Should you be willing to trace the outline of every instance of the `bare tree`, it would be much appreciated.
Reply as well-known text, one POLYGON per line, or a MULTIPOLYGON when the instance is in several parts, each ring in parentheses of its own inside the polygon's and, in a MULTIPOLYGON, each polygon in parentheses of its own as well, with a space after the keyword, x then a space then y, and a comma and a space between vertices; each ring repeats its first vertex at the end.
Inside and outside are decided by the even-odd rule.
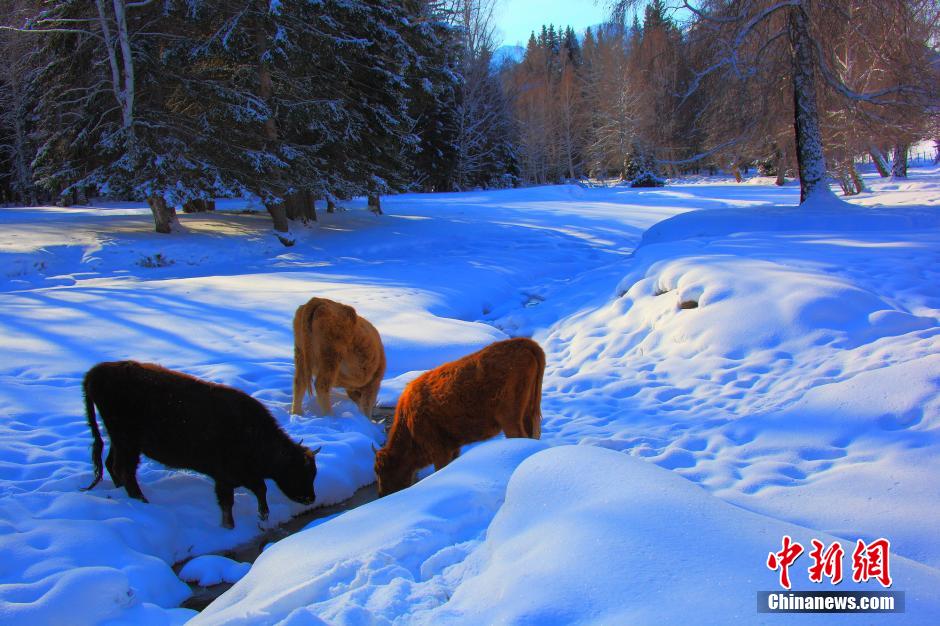
MULTIPOLYGON (((911 71, 918 64, 904 62, 891 46, 878 48, 870 34, 860 31, 858 35, 871 43, 867 50, 877 62, 884 84, 850 79, 835 68, 836 55, 829 36, 836 24, 857 26, 872 16, 863 12, 878 9, 890 19, 884 23, 890 27, 905 26, 905 33, 917 31, 911 25, 922 19, 929 0, 904 0, 888 3, 867 0, 674 0, 668 7, 692 16, 691 36, 699 38, 704 62, 688 80, 684 93, 686 98, 697 92, 709 76, 716 74, 744 81, 760 78, 764 69, 786 59, 793 104, 793 135, 801 188, 801 202, 818 195, 830 193, 818 91, 825 86, 856 106, 897 108, 905 105, 922 106, 927 94, 923 77, 911 71)), ((910 59, 923 55, 925 48, 915 37, 905 37, 904 51, 910 59)), ((641 0, 619 0, 610 4, 615 16, 645 4, 641 0)), ((705 152, 693 158, 701 158, 711 153, 705 152)), ((882 31, 882 40, 889 37, 882 31)))
POLYGON ((509 122, 509 108, 499 81, 491 66, 496 42, 494 13, 497 0, 445 0, 441 3, 444 15, 461 30, 462 40, 459 67, 462 78, 457 99, 457 151, 455 179, 457 188, 464 189, 475 186, 484 179, 503 148, 509 122))

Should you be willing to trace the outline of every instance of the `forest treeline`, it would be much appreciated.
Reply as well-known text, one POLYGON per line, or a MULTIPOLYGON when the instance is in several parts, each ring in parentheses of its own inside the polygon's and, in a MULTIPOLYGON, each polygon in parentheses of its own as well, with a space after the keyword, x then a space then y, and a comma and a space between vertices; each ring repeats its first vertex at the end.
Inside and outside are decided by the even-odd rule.
POLYGON ((589 30, 579 39, 570 28, 558 30, 551 26, 531 35, 522 60, 502 68, 519 135, 520 174, 525 181, 542 183, 582 177, 618 177, 640 185, 657 184, 659 176, 719 170, 739 175, 750 166, 779 179, 798 175, 800 157, 796 130, 795 91, 812 92, 818 102, 818 135, 827 171, 840 182, 847 196, 865 188, 854 164, 863 157, 874 161, 883 175, 905 176, 910 143, 930 137, 940 141, 940 56, 937 52, 939 4, 917 0, 886 3, 863 0, 826 0, 783 2, 740 0, 668 3, 662 0, 644 2, 621 2, 612 22, 589 30), (813 56, 805 68, 794 68, 793 13, 802 12, 806 37, 813 56), (628 8, 638 9, 629 24, 626 18, 628 8))
POLYGON ((213 197, 253 195, 265 205, 285 243, 290 243, 290 220, 316 220, 315 200, 325 201, 329 211, 342 199, 364 195, 377 213, 381 194, 503 187, 590 177, 616 177, 637 185, 660 185, 661 177, 690 172, 758 168, 765 174, 800 178, 803 199, 835 177, 848 195, 865 189, 854 163, 871 157, 884 175, 904 176, 909 143, 938 135, 938 8, 935 0, 626 0, 610 3, 611 21, 581 33, 548 25, 533 33, 522 55, 496 60, 495 0, 64 0, 1 0, 0 11, 0 203, 77 202, 95 195, 148 201, 159 232, 172 231, 177 206, 190 211, 208 207, 213 197))

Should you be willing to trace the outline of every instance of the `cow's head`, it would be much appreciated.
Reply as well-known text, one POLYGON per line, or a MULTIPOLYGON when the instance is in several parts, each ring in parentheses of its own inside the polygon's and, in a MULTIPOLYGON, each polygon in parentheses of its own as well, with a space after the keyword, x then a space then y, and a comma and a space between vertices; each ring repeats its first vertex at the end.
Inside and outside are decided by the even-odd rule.
POLYGON ((298 444, 293 454, 291 454, 286 469, 275 480, 282 492, 293 500, 305 504, 311 504, 315 501, 314 482, 317 471, 315 457, 321 448, 311 450, 298 444))
POLYGON ((408 463, 394 457, 385 448, 376 451, 374 468, 377 480, 378 497, 382 497, 409 487, 414 483, 415 471, 408 463))

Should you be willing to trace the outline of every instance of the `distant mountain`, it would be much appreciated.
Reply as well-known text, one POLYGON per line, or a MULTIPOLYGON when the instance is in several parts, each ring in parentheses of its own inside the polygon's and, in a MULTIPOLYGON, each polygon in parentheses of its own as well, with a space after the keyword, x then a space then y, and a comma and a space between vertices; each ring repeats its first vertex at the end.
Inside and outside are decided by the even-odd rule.
POLYGON ((507 61, 516 63, 521 62, 525 54, 525 47, 517 45, 505 45, 496 49, 491 60, 492 67, 498 67, 502 65, 507 61))

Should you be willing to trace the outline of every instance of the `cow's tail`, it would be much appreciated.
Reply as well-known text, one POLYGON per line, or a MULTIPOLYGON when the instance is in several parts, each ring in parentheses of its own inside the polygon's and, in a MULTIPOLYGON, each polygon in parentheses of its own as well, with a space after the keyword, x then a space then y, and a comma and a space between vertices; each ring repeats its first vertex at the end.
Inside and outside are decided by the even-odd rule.
POLYGON ((527 410, 529 437, 533 439, 539 439, 541 435, 541 422, 542 418, 541 409, 542 383, 546 362, 544 351, 540 347, 536 346, 532 352, 537 362, 537 370, 535 384, 531 386, 531 392, 528 402, 527 410))
POLYGON ((83 382, 83 389, 86 415, 87 421, 93 437, 92 460, 94 467, 94 479, 88 486, 82 489, 84 491, 90 490, 94 487, 102 480, 103 470, 102 462, 101 458, 104 445, 96 418, 94 400, 91 391, 90 379, 94 370, 90 370, 86 375, 83 382))

